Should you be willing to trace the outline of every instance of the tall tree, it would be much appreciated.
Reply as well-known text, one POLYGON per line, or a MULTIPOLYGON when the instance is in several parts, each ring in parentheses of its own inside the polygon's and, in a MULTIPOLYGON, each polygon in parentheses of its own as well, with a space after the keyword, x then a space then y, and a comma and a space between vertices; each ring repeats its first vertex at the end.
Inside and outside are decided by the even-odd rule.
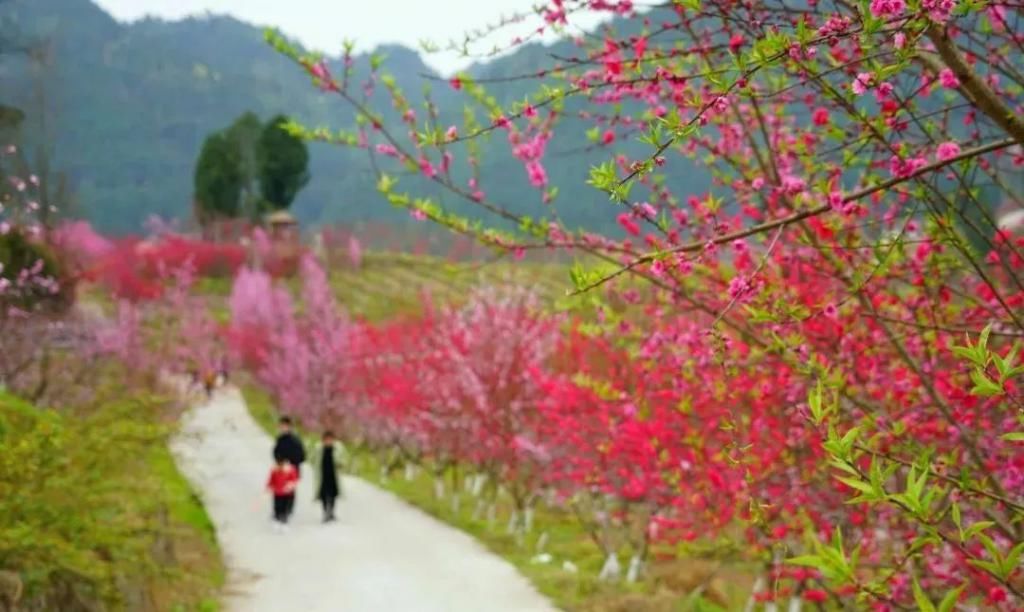
POLYGON ((240 116, 228 129, 227 134, 238 150, 242 180, 241 184, 240 207, 242 216, 254 221, 263 211, 264 206, 259 193, 259 163, 258 148, 264 127, 259 117, 254 113, 250 111, 240 116))
POLYGON ((194 180, 194 188, 198 220, 204 225, 216 218, 233 218, 238 216, 240 211, 240 198, 243 180, 242 165, 238 148, 229 136, 224 132, 215 132, 207 137, 202 147, 196 166, 194 180))
POLYGON ((280 115, 270 121, 265 127, 261 136, 259 146, 259 179, 262 196, 269 206, 277 210, 289 208, 298 193, 308 182, 310 178, 308 171, 309 156, 307 146, 302 140, 288 132, 284 127, 289 121, 287 117, 280 115))

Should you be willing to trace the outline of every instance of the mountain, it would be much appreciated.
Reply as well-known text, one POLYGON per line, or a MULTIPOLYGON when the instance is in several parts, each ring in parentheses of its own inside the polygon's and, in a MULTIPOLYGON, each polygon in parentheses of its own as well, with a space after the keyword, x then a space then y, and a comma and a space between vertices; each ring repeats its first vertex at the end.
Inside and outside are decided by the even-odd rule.
MULTIPOLYGON (((343 102, 312 87, 308 77, 296 66, 266 45, 258 28, 229 17, 209 16, 170 22, 152 18, 127 24, 118 22, 89 0, 8 0, 0 4, 10 22, 33 38, 52 41, 50 68, 40 75, 22 55, 4 56, 0 64, 0 102, 38 113, 42 99, 54 164, 67 172, 77 195, 78 212, 103 230, 118 233, 137 232, 147 217, 184 218, 190 216, 193 165, 203 138, 249 109, 264 118, 283 112, 311 126, 350 127, 354 119, 343 102)), ((315 144, 311 145, 311 181, 292 209, 303 224, 376 222, 405 223, 408 215, 384 205, 375 189, 375 180, 365 152, 315 144)), ((589 166, 607 157, 603 151, 586 151, 585 123, 552 140, 546 164, 553 183, 561 187, 557 213, 569 225, 608 229, 608 199, 584 184, 589 166)), ((484 182, 490 197, 538 217, 547 214, 537 192, 529 187, 521 164, 513 159, 506 140, 500 135, 481 142, 484 182)), ((435 76, 416 52, 397 45, 375 50, 387 55, 386 69, 412 98, 417 100, 427 75, 435 76)), ((550 48, 530 44, 509 55, 471 68, 474 76, 493 78, 523 74, 549 63, 550 48)), ((448 118, 460 116, 463 102, 449 86, 434 86, 431 96, 448 118)), ((501 83, 492 89, 500 101, 523 100, 538 85, 530 80, 501 83)), ((391 109, 385 94, 379 90, 371 103, 381 113, 391 109)), ((688 173, 694 190, 707 189, 707 177, 688 173)), ((356 57, 356 72, 366 74, 370 60, 368 54, 356 57)), ((44 142, 39 130, 29 129, 28 137, 44 142)), ((568 43, 561 43, 564 55, 573 52, 568 43)), ((456 205, 460 211, 476 211, 469 205, 456 205)))

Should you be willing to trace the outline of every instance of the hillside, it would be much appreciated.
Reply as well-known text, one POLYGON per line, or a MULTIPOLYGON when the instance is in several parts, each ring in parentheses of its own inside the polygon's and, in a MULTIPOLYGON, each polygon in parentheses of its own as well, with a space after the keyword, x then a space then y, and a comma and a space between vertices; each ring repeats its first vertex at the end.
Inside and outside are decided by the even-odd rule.
MULTIPOLYGON (((341 102, 315 90, 303 73, 264 44, 261 29, 228 17, 204 17, 172 22, 151 19, 129 24, 118 23, 89 0, 9 0, 3 10, 22 31, 52 42, 52 68, 34 80, 23 57, 7 56, 0 65, 0 103, 37 110, 38 83, 42 83, 56 164, 69 173, 79 204, 77 210, 106 232, 136 232, 149 215, 182 218, 189 216, 194 158, 204 136, 249 109, 265 118, 283 111, 309 124, 344 128, 352 120, 341 102)), ((304 224, 373 222, 405 223, 406 214, 381 204, 365 154, 322 145, 312 145, 312 181, 296 202, 294 212, 304 224)), ((579 153, 587 144, 582 123, 579 130, 567 129, 550 144, 547 165, 553 183, 561 187, 558 212, 570 226, 606 227, 612 216, 594 208, 610 206, 604 197, 583 184, 590 165, 603 158, 604 152, 579 153)), ((539 216, 546 213, 503 138, 485 142, 483 174, 490 196, 516 209, 539 216)), ((430 70, 416 52, 396 45, 376 50, 387 54, 387 69, 410 95, 418 95, 430 70)), ((495 77, 521 74, 547 62, 551 49, 533 44, 492 62, 473 67, 476 76, 495 77)), ((500 100, 522 100, 536 84, 528 81, 503 84, 493 90, 500 100)), ((447 115, 461 112, 462 103, 448 87, 435 87, 432 96, 447 115)), ((357 57, 357 71, 367 70, 369 56, 357 57)), ((707 179, 694 180, 693 189, 706 189, 707 179)), ((375 101, 383 111, 388 103, 381 95, 375 101)), ((339 36, 357 34, 339 31, 339 36)))

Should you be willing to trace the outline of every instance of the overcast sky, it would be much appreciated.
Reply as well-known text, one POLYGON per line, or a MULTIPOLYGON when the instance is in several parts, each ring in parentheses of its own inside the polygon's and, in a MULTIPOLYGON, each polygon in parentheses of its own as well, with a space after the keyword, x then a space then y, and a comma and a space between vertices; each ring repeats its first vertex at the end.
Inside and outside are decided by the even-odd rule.
MULTIPOLYGON (((451 38, 461 39, 462 33, 494 23, 504 14, 509 15, 519 12, 529 12, 536 0, 92 0, 121 20, 130 21, 149 15, 175 19, 208 11, 230 15, 261 26, 273 25, 312 48, 323 52, 338 53, 343 38, 355 39, 360 50, 368 50, 382 43, 401 43, 419 50, 419 42, 424 39, 443 44, 451 38)), ((467 65, 468 61, 450 53, 425 56, 425 60, 443 72, 450 73, 467 65)), ((478 50, 485 53, 495 44, 506 45, 515 35, 521 35, 539 23, 532 16, 527 25, 511 26, 478 50)))

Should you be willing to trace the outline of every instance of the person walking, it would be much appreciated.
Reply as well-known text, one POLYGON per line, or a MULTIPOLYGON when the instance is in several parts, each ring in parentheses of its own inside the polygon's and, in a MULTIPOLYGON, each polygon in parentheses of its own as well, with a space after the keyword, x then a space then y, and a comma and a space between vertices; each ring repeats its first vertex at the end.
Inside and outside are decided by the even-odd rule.
MULTIPOLYGON (((273 451, 274 458, 282 457, 294 467, 297 481, 301 476, 301 465, 306 459, 305 449, 300 438, 293 431, 291 418, 283 415, 279 420, 279 434, 276 439, 273 451)), ((287 510, 288 515, 293 513, 293 503, 287 510)), ((294 501, 294 495, 291 500, 294 501)))
POLYGON ((336 500, 340 495, 341 489, 338 473, 340 445, 336 443, 332 432, 328 430, 323 433, 321 441, 314 450, 312 461, 313 466, 315 499, 321 503, 323 508, 323 523, 331 522, 335 520, 334 508, 336 500))
POLYGON ((203 378, 203 386, 208 400, 212 398, 214 390, 216 386, 216 374, 211 370, 207 370, 203 378))
POLYGON ((298 477, 297 469, 282 455, 275 455, 275 464, 270 473, 266 485, 273 497, 273 513, 276 529, 282 531, 286 529, 288 520, 293 506, 298 477))

